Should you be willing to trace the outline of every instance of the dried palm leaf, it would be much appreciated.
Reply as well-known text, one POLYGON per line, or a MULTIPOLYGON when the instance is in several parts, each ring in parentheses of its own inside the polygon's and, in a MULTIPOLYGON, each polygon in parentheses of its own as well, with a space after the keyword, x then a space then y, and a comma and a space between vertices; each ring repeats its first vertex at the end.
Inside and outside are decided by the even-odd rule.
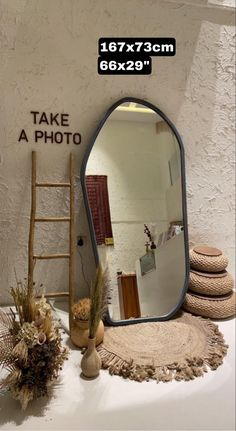
POLYGON ((11 331, 12 331, 12 325, 14 321, 11 315, 7 313, 2 310, 0 310, 0 366, 4 367, 9 364, 12 363, 12 357, 11 353, 14 346, 14 337, 11 331))
POLYGON ((11 336, 7 336, 9 337, 5 337, 5 339, 0 341, 0 366, 6 368, 6 367, 14 364, 15 360, 15 359, 12 354, 12 351, 14 347, 13 337, 11 336))
POLYGON ((13 311, 10 308, 11 314, 0 309, 0 342, 4 341, 9 336, 13 337, 18 333, 19 329, 19 324, 20 323, 16 322, 16 317, 13 311))
POLYGON ((13 319, 12 315, 0 309, 0 336, 2 331, 9 331, 12 327, 13 319))

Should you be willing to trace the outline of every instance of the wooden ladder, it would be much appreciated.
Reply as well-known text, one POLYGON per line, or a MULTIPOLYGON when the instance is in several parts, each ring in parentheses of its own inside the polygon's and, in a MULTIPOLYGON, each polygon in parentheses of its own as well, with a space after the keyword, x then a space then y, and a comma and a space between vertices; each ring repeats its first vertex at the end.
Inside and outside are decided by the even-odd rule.
POLYGON ((69 292, 53 292, 45 294, 45 297, 49 298, 62 297, 69 297, 69 326, 71 330, 72 316, 71 308, 74 302, 75 294, 75 266, 74 262, 75 254, 75 249, 74 245, 75 237, 75 227, 74 204, 74 157, 72 153, 70 153, 69 166, 69 183, 39 183, 36 179, 36 151, 32 151, 32 166, 31 189, 31 205, 30 228, 29 233, 28 256, 28 285, 30 294, 33 295, 33 274, 35 265, 37 260, 50 259, 69 259, 69 292), (69 222, 69 253, 41 255, 34 255, 34 243, 35 223, 37 222, 69 222), (63 187, 68 187, 70 190, 70 215, 67 217, 36 217, 36 192, 37 188, 45 188, 54 187, 58 188, 63 187))

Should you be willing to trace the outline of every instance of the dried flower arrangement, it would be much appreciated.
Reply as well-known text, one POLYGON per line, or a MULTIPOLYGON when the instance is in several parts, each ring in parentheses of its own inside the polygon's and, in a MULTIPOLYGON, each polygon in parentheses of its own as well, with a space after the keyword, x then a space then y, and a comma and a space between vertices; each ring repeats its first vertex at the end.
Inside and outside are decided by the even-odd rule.
POLYGON ((0 365, 8 374, 0 383, 0 389, 9 390, 14 399, 19 400, 24 411, 30 400, 44 396, 48 394, 48 389, 53 380, 57 378, 64 362, 68 355, 68 348, 62 347, 60 331, 54 320, 50 306, 42 295, 40 300, 36 300, 27 285, 18 282, 16 287, 11 289, 11 294, 13 298, 16 311, 10 310, 11 313, 6 313, 0 310, 0 365))
POLYGON ((72 310, 73 318, 76 319, 84 321, 88 321, 89 320, 91 305, 91 299, 89 298, 82 298, 76 303, 72 306, 72 310))

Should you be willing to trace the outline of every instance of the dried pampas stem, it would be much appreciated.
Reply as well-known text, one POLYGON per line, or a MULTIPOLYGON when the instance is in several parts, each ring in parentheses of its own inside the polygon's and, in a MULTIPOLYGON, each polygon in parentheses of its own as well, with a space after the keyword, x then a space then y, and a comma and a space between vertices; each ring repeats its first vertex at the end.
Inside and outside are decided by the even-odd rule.
POLYGON ((104 273, 101 266, 100 264, 96 272, 96 276, 91 296, 91 304, 89 322, 89 338, 95 338, 99 322, 101 318, 102 310, 102 303, 104 284, 104 273))

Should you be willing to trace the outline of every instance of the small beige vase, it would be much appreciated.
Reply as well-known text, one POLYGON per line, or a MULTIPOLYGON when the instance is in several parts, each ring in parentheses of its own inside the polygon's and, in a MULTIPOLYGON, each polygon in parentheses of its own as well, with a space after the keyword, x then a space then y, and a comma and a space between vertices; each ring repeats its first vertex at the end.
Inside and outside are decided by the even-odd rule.
MULTIPOLYGON (((74 319, 72 323, 71 332, 70 336, 72 341, 74 345, 81 348, 86 347, 88 347, 89 333, 89 323, 90 322, 76 319, 74 319)), ((102 321, 103 320, 100 320, 96 334, 96 346, 97 346, 103 341, 104 333, 104 325, 102 321)))
POLYGON ((81 365, 82 375, 86 377, 87 378, 96 378, 99 374, 101 367, 101 359, 96 349, 96 339, 94 338, 89 338, 88 343, 88 347, 82 358, 81 363, 81 365))

